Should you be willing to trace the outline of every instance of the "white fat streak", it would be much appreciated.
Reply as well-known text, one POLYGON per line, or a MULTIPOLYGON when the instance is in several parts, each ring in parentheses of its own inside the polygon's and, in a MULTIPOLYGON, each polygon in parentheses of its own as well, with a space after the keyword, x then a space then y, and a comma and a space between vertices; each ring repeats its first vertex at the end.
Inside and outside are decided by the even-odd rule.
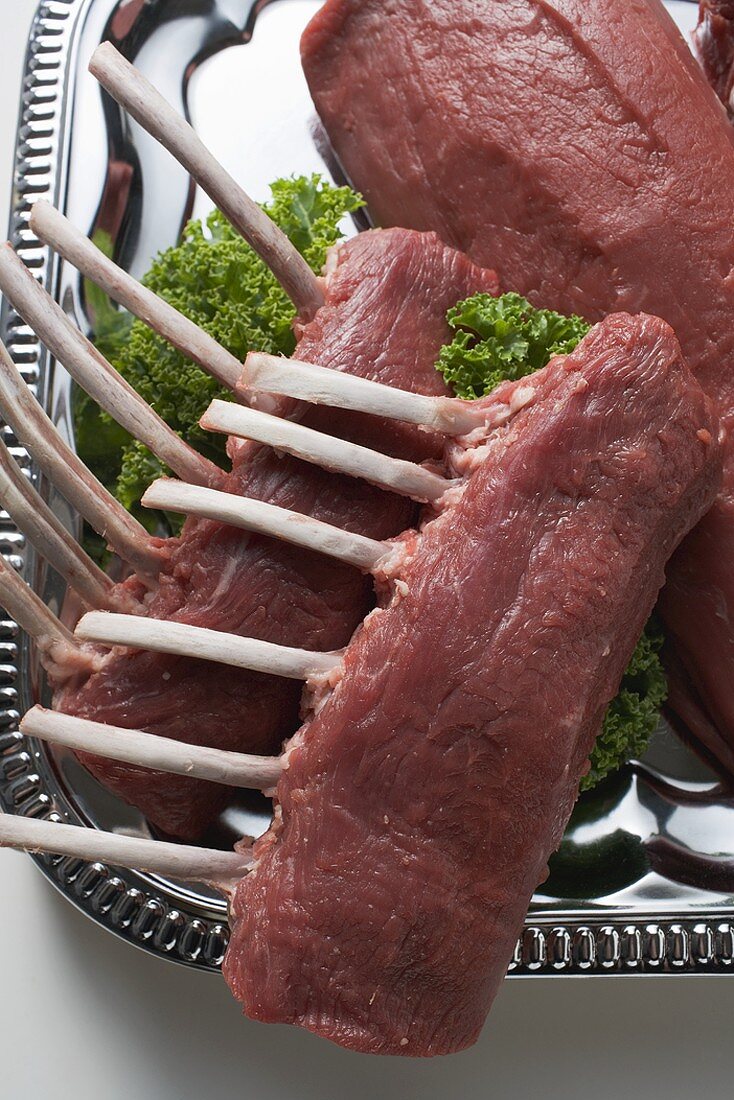
POLYGON ((513 415, 530 404, 534 399, 536 395, 535 387, 529 386, 521 386, 516 389, 512 395, 509 406, 510 413, 513 415))
POLYGON ((328 249, 323 270, 324 284, 327 288, 338 269, 340 263, 341 253, 345 245, 345 241, 339 241, 328 249))

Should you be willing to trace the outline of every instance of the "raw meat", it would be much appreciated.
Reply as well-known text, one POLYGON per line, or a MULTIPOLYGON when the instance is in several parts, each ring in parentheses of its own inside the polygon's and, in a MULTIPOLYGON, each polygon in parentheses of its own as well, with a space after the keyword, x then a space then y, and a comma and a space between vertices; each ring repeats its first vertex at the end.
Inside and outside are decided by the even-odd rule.
POLYGON ((695 49, 704 71, 716 93, 725 107, 730 118, 734 115, 732 107, 732 91, 734 87, 734 2, 730 0, 701 0, 699 7, 699 22, 693 36, 695 49))
POLYGON ((507 968, 528 903, 565 828, 601 722, 664 579, 664 563, 709 505, 718 488, 722 461, 717 416, 685 365, 672 330, 657 318, 617 315, 597 326, 570 357, 557 359, 529 380, 506 385, 485 401, 525 405, 504 429, 470 438, 470 448, 449 447, 449 464, 465 481, 448 493, 441 514, 403 542, 389 604, 370 615, 346 652, 340 680, 288 748, 274 825, 256 847, 257 864, 236 889, 225 977, 249 1016, 265 1021, 295 1023, 357 1051, 426 1056, 456 1051, 474 1042, 507 968))
POLYGON ((328 0, 305 31, 302 48, 305 70, 317 109, 349 178, 365 194, 376 222, 433 230, 477 261, 497 267, 503 288, 520 291, 538 305, 581 314, 593 322, 616 310, 656 313, 673 325, 692 370, 717 402, 729 433, 723 490, 710 514, 673 563, 661 607, 684 677, 674 684, 671 698, 688 717, 701 714, 694 731, 724 769, 730 769, 734 739, 734 454, 734 143, 725 113, 660 0, 328 0))

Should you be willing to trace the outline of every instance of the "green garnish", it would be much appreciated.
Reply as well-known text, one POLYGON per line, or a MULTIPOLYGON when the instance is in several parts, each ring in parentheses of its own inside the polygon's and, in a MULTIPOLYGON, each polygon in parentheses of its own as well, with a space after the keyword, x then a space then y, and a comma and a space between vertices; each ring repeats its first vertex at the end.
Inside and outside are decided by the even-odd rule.
POLYGON ((644 753, 660 719, 660 710, 667 697, 667 681, 660 657, 660 652, 664 643, 664 634, 654 617, 648 623, 622 680, 618 694, 611 703, 604 718, 603 726, 592 753, 590 772, 582 779, 580 790, 590 790, 608 775, 632 759, 637 759, 644 753))
POLYGON ((468 298, 449 311, 447 319, 450 326, 456 333, 452 341, 441 350, 437 367, 458 397, 474 399, 487 395, 503 381, 515 381, 545 366, 554 355, 571 352, 589 331, 590 325, 578 316, 567 317, 548 310, 535 309, 525 298, 515 293, 508 293, 496 298, 483 293, 468 298))
MULTIPOLYGON (((519 379, 545 366, 554 355, 571 353, 591 327, 579 316, 567 317, 552 311, 536 309, 519 294, 509 293, 496 298, 482 293, 467 299, 448 312, 448 321, 455 334, 451 343, 441 349, 437 367, 457 395, 470 400, 485 396, 503 381, 519 379)), ((591 757, 591 769, 580 785, 582 791, 591 789, 607 775, 644 752, 659 720, 660 709, 667 695, 667 685, 660 654, 664 639, 659 625, 651 619, 638 643, 617 695, 608 708, 600 734, 591 757)))

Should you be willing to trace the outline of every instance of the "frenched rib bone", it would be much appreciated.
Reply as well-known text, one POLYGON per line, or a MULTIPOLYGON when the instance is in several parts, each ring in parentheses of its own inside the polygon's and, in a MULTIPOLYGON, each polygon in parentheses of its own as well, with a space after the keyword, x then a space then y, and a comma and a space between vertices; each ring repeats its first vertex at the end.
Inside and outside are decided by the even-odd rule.
POLYGON ((9 243, 0 249, 0 290, 79 385, 106 411, 136 439, 147 445, 153 453, 182 477, 203 485, 218 485, 222 479, 222 471, 183 440, 169 426, 84 336, 18 257, 9 243))
POLYGON ((0 846, 33 852, 48 852, 94 862, 103 861, 115 866, 122 866, 194 882, 208 882, 222 893, 228 894, 236 882, 246 873, 251 861, 247 853, 221 851, 117 834, 86 827, 69 825, 4 813, 0 813, 0 846))
POLYGON ((233 753, 201 746, 191 746, 143 732, 94 722, 36 706, 21 719, 20 730, 24 735, 71 748, 77 751, 84 751, 166 772, 188 775, 233 786, 265 790, 272 788, 277 781, 282 767, 280 758, 233 753))
POLYGON ((89 607, 123 611, 126 605, 116 606, 113 581, 88 556, 66 529, 20 469, 4 443, 0 442, 0 501, 19 529, 89 607))
POLYGON ((30 222, 32 231, 87 278, 105 291, 108 296, 151 327, 185 356, 230 389, 235 389, 240 379, 243 367, 234 356, 188 318, 117 265, 65 217, 45 200, 39 200, 32 207, 30 222))
POLYGON ((63 439, 27 386, 4 344, 0 343, 0 414, 52 483, 116 552, 138 572, 147 586, 153 583, 162 562, 161 551, 145 530, 97 480, 63 439))
POLYGON ((99 46, 92 57, 89 68, 98 81, 127 112, 183 165, 216 205, 272 270, 304 320, 311 319, 324 300, 323 288, 305 260, 288 238, 242 189, 205 146, 193 127, 175 111, 152 84, 116 50, 109 41, 99 46))

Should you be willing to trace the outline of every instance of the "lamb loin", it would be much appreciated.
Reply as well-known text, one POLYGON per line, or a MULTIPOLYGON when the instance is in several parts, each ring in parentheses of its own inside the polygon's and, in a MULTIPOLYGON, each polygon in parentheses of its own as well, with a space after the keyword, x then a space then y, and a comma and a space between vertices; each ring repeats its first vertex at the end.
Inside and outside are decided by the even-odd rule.
MULTIPOLYGON (((430 395, 447 392, 434 365, 441 345, 450 337, 444 315, 456 301, 479 290, 496 293, 496 279, 429 234, 392 230, 366 233, 341 247, 332 259, 325 305, 301 332, 297 354, 325 365, 430 395)), ((167 543, 167 560, 157 592, 147 601, 146 612, 152 618, 178 621, 297 647, 325 651, 343 647, 374 602, 371 582, 354 568, 280 542, 209 521, 189 519, 180 538, 167 543)), ((167 655, 120 649, 89 679, 56 692, 55 707, 71 714, 129 728, 139 728, 189 743, 257 753, 275 752, 298 725, 301 685, 293 681, 167 655)), ((298 511, 378 540, 397 535, 414 522, 416 511, 411 501, 277 454, 268 448, 232 442, 233 469, 225 488, 298 511)), ((231 796, 226 788, 186 777, 155 774, 133 766, 86 755, 81 759, 105 786, 136 807, 162 832, 185 839, 199 836, 231 796)), ((328 414, 328 431, 417 462, 441 455, 443 440, 412 427, 334 411, 328 414)), ((291 404, 285 412, 323 430, 325 411, 291 404)))
POLYGON ((531 896, 564 830, 605 712, 662 584, 666 559, 710 504, 718 488, 721 460, 718 424, 710 403, 688 371, 672 331, 659 319, 616 314, 597 326, 576 350, 521 383, 506 384, 484 402, 520 408, 504 429, 479 432, 448 448, 449 470, 463 479, 445 495, 441 512, 404 541, 391 570, 392 598, 369 616, 346 652, 340 678, 287 749, 274 824, 255 849, 256 865, 236 889, 232 907, 233 930, 224 975, 249 1016, 265 1021, 295 1023, 357 1051, 425 1056, 457 1051, 475 1040, 508 965, 531 896))
MULTIPOLYGON (((306 30, 302 45, 304 66, 315 103, 347 175, 365 195, 376 222, 432 229, 478 262, 496 265, 503 287, 524 293, 536 304, 597 319, 618 309, 659 315, 673 325, 691 368, 718 405, 728 427, 734 422, 734 199, 734 144, 725 113, 660 0, 328 0, 306 30)), ((671 699, 689 719, 698 714, 694 732, 726 769, 734 757, 734 581, 734 442, 729 437, 722 492, 708 518, 671 565, 662 610, 683 676, 674 682, 671 699)), ((731 5, 706 5, 721 16, 731 5)))

